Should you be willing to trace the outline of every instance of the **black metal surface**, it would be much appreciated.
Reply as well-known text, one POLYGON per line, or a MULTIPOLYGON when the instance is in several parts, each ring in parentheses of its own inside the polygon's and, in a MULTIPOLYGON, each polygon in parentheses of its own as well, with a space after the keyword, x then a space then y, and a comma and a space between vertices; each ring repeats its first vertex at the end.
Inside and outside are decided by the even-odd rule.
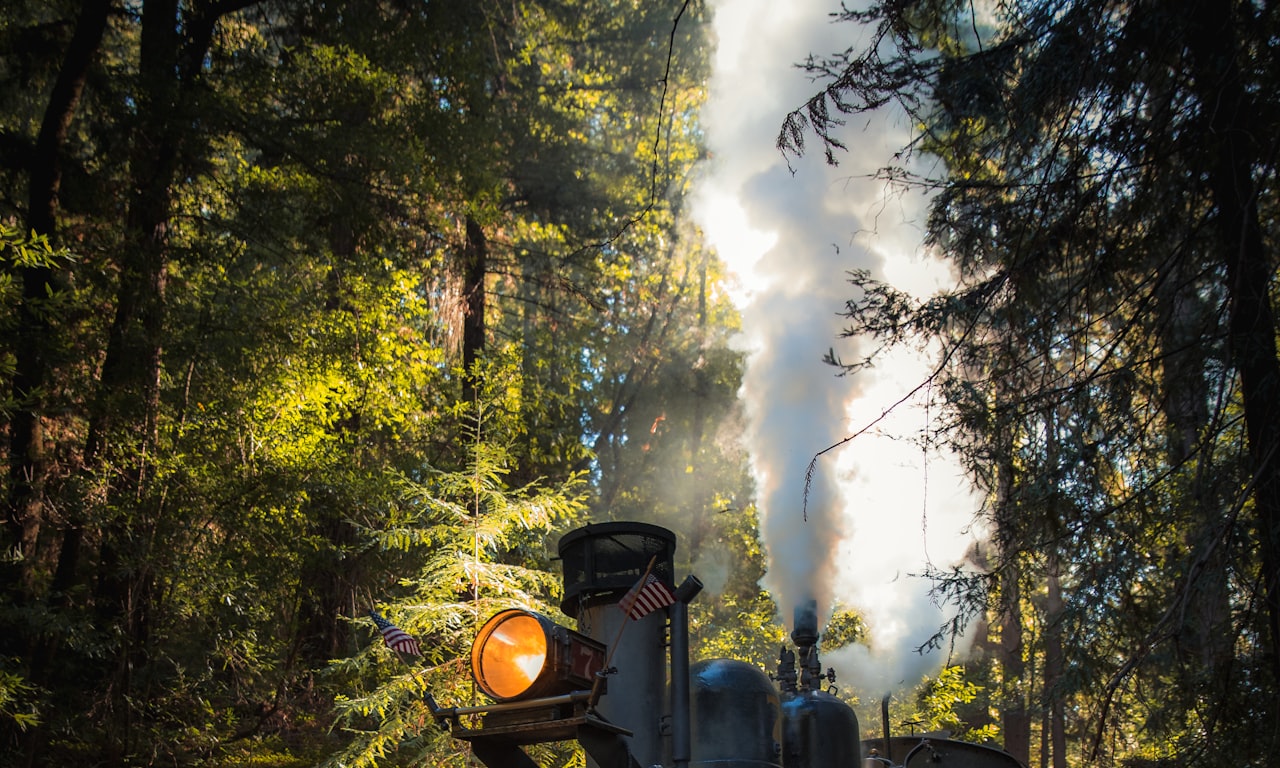
POLYGON ((1019 761, 1006 751, 997 747, 955 740, 939 735, 894 736, 888 739, 889 749, 887 755, 884 748, 885 740, 881 738, 864 740, 862 746, 864 756, 875 757, 906 768, 1024 768, 1019 761))
POLYGON ((503 744, 473 743, 472 751, 476 758, 490 768, 540 768, 522 749, 517 746, 503 744))
POLYGON ((564 572, 564 595, 560 608, 565 614, 577 619, 584 600, 615 600, 633 586, 643 575, 650 561, 654 560, 652 573, 670 587, 674 581, 673 557, 676 546, 675 534, 662 527, 644 523, 624 522, 611 522, 588 525, 565 534, 559 542, 558 550, 564 572))
POLYGON ((624 738, 618 733, 612 731, 608 728, 601 728, 598 724, 589 721, 579 728, 577 737, 586 752, 599 768, 641 768, 631 753, 624 738))
POLYGON ((861 745, 859 739, 859 725, 856 715, 850 706, 836 697, 824 691, 811 690, 784 694, 782 698, 783 738, 784 750, 783 765, 787 768, 808 768, 849 767, 861 765, 861 745))
POLYGON ((630 732, 605 720, 587 709, 587 692, 527 702, 495 704, 488 707, 440 708, 428 697, 428 704, 437 720, 448 725, 453 737, 471 743, 473 752, 488 768, 538 768, 523 750, 526 745, 556 741, 577 740, 599 768, 641 768, 630 753, 626 738, 630 732), (479 726, 473 727, 463 722, 479 718, 479 726))
POLYGON ((690 766, 714 766, 718 768, 779 768, 781 755, 781 716, 779 696, 766 674, 754 666, 737 660, 713 659, 700 661, 691 666, 690 679, 692 750, 690 766))
POLYGON ((703 585, 695 576, 689 575, 676 591, 676 602, 671 609, 670 652, 670 668, 671 674, 670 695, 671 761, 673 768, 684 768, 690 764, 692 752, 688 609, 688 604, 701 590, 703 585))

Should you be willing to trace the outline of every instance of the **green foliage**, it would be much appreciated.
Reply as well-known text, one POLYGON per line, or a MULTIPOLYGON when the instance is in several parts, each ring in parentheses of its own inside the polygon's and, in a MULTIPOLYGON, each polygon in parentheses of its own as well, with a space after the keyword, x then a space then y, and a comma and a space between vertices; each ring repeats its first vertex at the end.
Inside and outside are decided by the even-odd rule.
POLYGON ((821 642, 822 649, 829 651, 841 648, 864 639, 867 633, 867 627, 861 616, 855 612, 838 606, 823 631, 821 642))
POLYGON ((467 754, 432 721, 423 697, 430 695, 443 706, 464 706, 475 702, 476 691, 468 685, 470 644, 481 624, 497 611, 515 606, 552 615, 561 582, 546 570, 553 553, 547 547, 556 531, 563 532, 580 522, 583 511, 581 482, 575 480, 554 489, 531 485, 515 489, 505 484, 510 461, 505 447, 485 440, 496 408, 481 406, 473 424, 470 467, 454 472, 430 471, 417 481, 404 481, 400 499, 385 525, 366 533, 369 543, 379 548, 421 552, 415 572, 399 574, 398 584, 405 594, 385 609, 392 622, 423 640, 423 659, 408 663, 378 642, 376 632, 360 654, 334 663, 330 672, 339 688, 335 709, 338 726, 353 737, 346 748, 329 759, 328 765, 373 766, 385 758, 411 765, 466 765, 467 754))
POLYGON ((17 227, 11 224, 0 223, 0 254, 6 267, 4 289, 5 306, 11 306, 17 297, 11 292, 15 289, 9 269, 20 268, 51 268, 66 262, 71 256, 65 250, 53 248, 47 236, 30 233, 25 234, 17 227))
MULTIPOLYGON (((22 304, 23 282, 20 275, 27 270, 52 270, 73 263, 73 255, 65 249, 53 247, 47 236, 24 232, 13 224, 0 222, 0 330, 11 335, 20 321, 18 309, 22 304)), ((52 321, 67 309, 66 296, 50 287, 45 296, 35 297, 25 303, 26 311, 33 317, 52 321)), ((11 345, 5 344, 0 350, 0 381, 10 382, 15 372, 15 356, 11 345)), ((0 411, 8 412, 11 406, 5 402, 0 411)))
MULTIPOLYGON (((24 731, 41 723, 36 701, 36 688, 19 674, 0 668, 0 719, 8 721, 24 731)), ((4 667, 12 666, 13 660, 5 660, 4 667)))
MULTIPOLYGON (((692 164, 701 156, 696 119, 706 59, 700 8, 691 7, 678 26, 660 3, 443 1, 426 3, 186 3, 111 11, 99 43, 71 42, 94 3, 17 3, 0 14, 0 218, 24 219, 32 180, 47 170, 58 180, 50 239, 29 241, 17 227, 3 229, 0 317, 0 376, 39 378, 30 411, 43 452, 9 456, 8 499, 14 477, 32 477, 30 493, 6 508, 5 535, 24 544, 24 559, 0 603, 0 655, 14 656, 13 713, 40 712, 24 737, 6 715, 0 727, 18 762, 314 764, 325 759, 460 765, 462 754, 428 719, 418 693, 431 689, 441 701, 466 701, 460 665, 475 624, 500 605, 551 606, 559 586, 548 541, 584 520, 622 516, 696 521, 690 565, 724 535, 749 548, 749 482, 732 433, 740 359, 727 342, 737 320, 716 287, 720 269, 681 216, 692 164), (489 247, 478 288, 485 293, 484 343, 473 370, 460 370, 466 223, 477 222, 489 247), (363 616, 373 604, 428 641, 430 664, 404 675, 363 616), (56 87, 73 50, 89 54, 81 90, 65 103, 56 87), (35 161, 40 126, 66 115, 52 152, 35 161), (23 296, 22 272, 40 271, 52 298, 23 296), (18 372, 21 343, 50 354, 18 372), (482 383, 479 401, 461 402, 465 378, 482 383), (49 322, 14 325, 33 309, 49 322)), ((766 627, 773 608, 757 591, 759 553, 728 579, 735 606, 766 627)), ((581 755, 551 751, 542 763, 577 764, 581 755)))
POLYGON ((982 692, 982 687, 966 679, 964 665, 950 665, 945 667, 935 676, 924 681, 918 689, 916 699, 916 711, 907 716, 907 720, 914 723, 919 731, 947 731, 954 738, 981 743, 992 741, 998 736, 998 728, 990 722, 974 729, 967 724, 958 710, 964 705, 974 702, 982 692))

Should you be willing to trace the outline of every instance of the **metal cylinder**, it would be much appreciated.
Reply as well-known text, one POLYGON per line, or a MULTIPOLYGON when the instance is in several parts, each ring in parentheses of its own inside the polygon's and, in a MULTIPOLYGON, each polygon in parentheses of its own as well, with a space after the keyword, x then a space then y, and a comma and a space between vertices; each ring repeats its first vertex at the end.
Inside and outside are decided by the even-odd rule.
POLYGON ((698 661, 690 670, 692 741, 690 768, 780 768, 781 742, 781 714, 778 694, 764 671, 744 662, 724 659, 698 661))
POLYGON ((701 590, 703 586, 696 576, 689 575, 675 593, 676 601, 671 608, 670 659, 671 681, 670 687, 671 743, 671 763, 674 768, 687 768, 691 759, 692 739, 689 691, 690 683, 688 604, 701 590))
POLYGON ((649 563, 653 562, 652 573, 670 587, 674 582, 674 554, 676 547, 675 534, 667 529, 646 523, 624 522, 608 522, 588 525, 565 534, 559 541, 558 552, 562 562, 564 586, 561 608, 566 615, 577 618, 585 604, 607 602, 615 604, 641 577, 649 563))
POLYGON ((521 609, 508 609, 492 616, 482 627, 472 647, 471 668, 476 683, 483 691, 498 701, 555 695, 590 688, 605 659, 605 644, 554 623, 543 615, 521 609))
MULTIPOLYGON (((606 721, 631 731, 627 746, 640 766, 661 764, 663 753, 661 722, 667 709, 666 692, 666 611, 655 611, 638 620, 632 620, 616 605, 621 597, 642 578, 652 562, 651 573, 671 586, 676 535, 666 529, 643 523, 613 522, 589 525, 566 534, 558 544, 565 579, 562 611, 578 620, 578 631, 609 646, 609 665, 614 669, 606 677, 606 691, 595 709, 606 721)), ((588 755, 588 765, 595 768, 595 763, 588 755)))
POLYGON ((793 614, 794 629, 791 634, 792 639, 798 648, 805 649, 817 644, 819 637, 818 630, 817 601, 811 599, 803 602, 795 607, 793 614))
POLYGON ((819 689, 783 694, 781 705, 783 729, 783 768, 853 768, 860 765, 861 749, 858 720, 852 708, 835 696, 819 689))

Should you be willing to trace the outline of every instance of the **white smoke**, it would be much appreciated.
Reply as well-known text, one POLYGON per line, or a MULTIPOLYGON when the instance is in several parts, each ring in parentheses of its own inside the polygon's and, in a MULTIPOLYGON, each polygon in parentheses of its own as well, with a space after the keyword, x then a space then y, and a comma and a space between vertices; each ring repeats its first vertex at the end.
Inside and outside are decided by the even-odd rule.
POLYGON ((813 456, 865 425, 926 378, 925 364, 904 354, 875 373, 842 378, 821 359, 833 345, 847 360, 860 358, 854 342, 840 340, 840 313, 853 291, 847 280, 849 270, 865 269, 902 287, 928 292, 939 274, 918 254, 924 198, 888 194, 883 183, 870 177, 908 140, 907 122, 888 113, 859 121, 841 136, 850 148, 835 169, 824 164, 820 148, 789 164, 774 147, 781 120, 819 88, 795 65, 808 57, 846 49, 857 28, 829 20, 839 5, 819 0, 712 0, 717 45, 708 103, 701 115, 712 157, 698 196, 698 216, 706 236, 740 281, 736 298, 743 318, 743 342, 750 356, 741 394, 749 421, 745 441, 751 457, 768 569, 763 585, 777 598, 782 619, 790 623, 796 606, 815 598, 821 624, 837 604, 860 610, 872 629, 869 648, 822 656, 844 682, 853 681, 874 696, 899 685, 912 686, 943 659, 922 657, 913 652, 946 618, 927 598, 928 583, 917 577, 929 559, 941 567, 960 560, 972 539, 962 531, 974 512, 953 467, 938 457, 926 457, 911 440, 927 423, 928 413, 908 404, 880 423, 879 429, 820 459, 809 490, 806 520, 803 505, 806 468, 813 456))

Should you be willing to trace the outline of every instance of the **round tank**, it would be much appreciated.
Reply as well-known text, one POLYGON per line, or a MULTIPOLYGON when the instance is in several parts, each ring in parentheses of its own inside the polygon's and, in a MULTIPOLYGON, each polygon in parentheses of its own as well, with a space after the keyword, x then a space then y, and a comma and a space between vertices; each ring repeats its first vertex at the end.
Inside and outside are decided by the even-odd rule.
POLYGON ((690 667, 691 747, 691 767, 716 768, 781 768, 781 714, 778 694, 764 671, 744 662, 726 659, 713 659, 698 662, 690 667))
POLYGON ((861 764, 861 748, 858 720, 852 708, 838 698, 824 691, 785 692, 781 700, 783 729, 783 768, 855 768, 861 764))

